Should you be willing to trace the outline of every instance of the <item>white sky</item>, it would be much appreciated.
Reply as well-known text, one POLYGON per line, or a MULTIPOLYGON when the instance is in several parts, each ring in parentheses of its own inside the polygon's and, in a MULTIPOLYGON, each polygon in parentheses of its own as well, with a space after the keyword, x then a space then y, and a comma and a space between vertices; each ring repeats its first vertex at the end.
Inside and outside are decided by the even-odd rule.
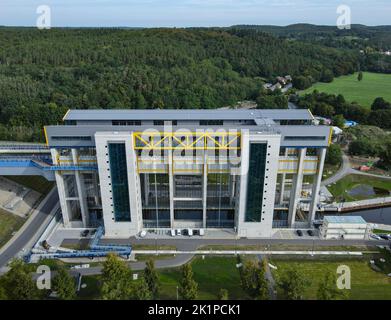
POLYGON ((380 25, 391 24, 391 0, 251 0, 37 0, 0 0, 0 25, 19 26, 35 26, 38 15, 36 11, 39 5, 48 5, 51 9, 51 23, 53 27, 66 26, 72 27, 81 26, 98 26, 161 27, 218 26, 228 26, 236 24, 262 24, 285 25, 296 23, 307 23, 335 25, 337 20, 337 7, 343 4, 351 6, 353 24, 357 23, 371 25, 380 25))

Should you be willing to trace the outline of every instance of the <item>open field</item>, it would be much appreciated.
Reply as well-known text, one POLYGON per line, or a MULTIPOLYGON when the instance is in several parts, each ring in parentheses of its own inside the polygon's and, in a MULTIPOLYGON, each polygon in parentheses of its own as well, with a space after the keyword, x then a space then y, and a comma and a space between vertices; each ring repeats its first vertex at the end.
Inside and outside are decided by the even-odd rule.
POLYGON ((363 79, 360 83, 357 79, 357 73, 353 75, 343 76, 334 79, 333 83, 316 83, 310 88, 302 92, 302 94, 314 92, 315 89, 321 92, 325 92, 331 94, 342 94, 348 102, 356 102, 369 109, 376 97, 382 97, 386 100, 391 102, 391 74, 383 74, 363 72, 363 79))
POLYGON ((377 193, 366 192, 368 187, 373 187, 385 190, 391 191, 391 180, 381 179, 367 176, 353 175, 348 175, 331 186, 327 186, 329 190, 337 200, 343 199, 343 198, 347 201, 358 201, 360 200, 376 198, 388 196, 380 193, 376 194, 377 193))
POLYGON ((53 186, 53 182, 48 181, 44 178, 40 176, 7 176, 6 178, 38 192, 44 195, 48 194, 51 189, 53 186))
MULTIPOLYGON (((352 300, 364 300, 368 299, 373 300, 386 300, 391 299, 391 278, 381 272, 377 272, 371 269, 368 260, 350 260, 322 261, 288 260, 284 261, 274 260, 272 263, 278 267, 278 270, 273 270, 274 276, 278 276, 278 274, 284 271, 287 267, 292 266, 300 269, 311 281, 311 285, 304 291, 304 299, 316 299, 317 291, 318 287, 326 272, 331 272, 336 273, 337 267, 341 265, 345 265, 349 267, 351 271, 351 289, 348 293, 347 299, 352 300)), ((388 264, 391 258, 388 254, 388 264)))
POLYGON ((22 226, 25 221, 26 220, 20 217, 9 213, 1 209, 0 210, 0 247, 1 247, 12 237, 13 233, 17 231, 22 226))

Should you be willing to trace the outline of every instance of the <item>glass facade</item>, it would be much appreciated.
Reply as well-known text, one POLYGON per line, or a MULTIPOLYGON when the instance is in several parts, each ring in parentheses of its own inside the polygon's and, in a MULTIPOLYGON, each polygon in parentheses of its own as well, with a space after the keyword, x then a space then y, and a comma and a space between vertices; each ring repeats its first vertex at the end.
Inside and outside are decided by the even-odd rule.
POLYGON ((130 222, 131 220, 129 198, 128 182, 127 175, 127 171, 126 152, 124 143, 110 143, 108 146, 110 165, 110 170, 112 186, 113 206, 114 218, 116 222, 130 222))
POLYGON ((264 186, 265 170, 267 154, 267 144, 261 143, 250 143, 249 168, 248 175, 247 192, 247 196, 245 216, 245 222, 261 222, 262 212, 263 196, 264 186))
POLYGON ((142 207, 143 223, 145 228, 159 228, 170 227, 170 211, 169 180, 168 174, 158 174, 152 173, 150 174, 144 173, 140 175, 141 189, 142 207))
POLYGON ((207 203, 206 222, 206 226, 210 228, 234 228, 235 204, 235 191, 237 187, 236 185, 238 177, 230 175, 229 173, 209 173, 207 179, 207 203))

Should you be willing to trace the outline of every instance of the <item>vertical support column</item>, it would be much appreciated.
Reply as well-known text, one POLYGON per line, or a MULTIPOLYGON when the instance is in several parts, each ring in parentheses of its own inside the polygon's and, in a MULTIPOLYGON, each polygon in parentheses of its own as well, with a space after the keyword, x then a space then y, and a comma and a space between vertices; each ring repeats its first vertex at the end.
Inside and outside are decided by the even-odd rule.
POLYGON ((207 151, 205 148, 204 153, 203 172, 203 215, 203 228, 206 228, 206 222, 207 214, 206 216, 207 210, 207 167, 207 151))
POLYGON ((230 174, 230 204, 231 206, 234 202, 235 196, 235 192, 236 176, 231 174, 230 174))
MULTIPOLYGON (((59 199, 62 215, 64 227, 69 228, 67 227, 71 227, 68 209, 66 201, 66 197, 65 188, 63 177, 60 171, 56 171, 55 174, 56 184, 59 197, 59 199)), ((53 164, 58 165, 59 165, 58 160, 57 162, 58 156, 58 151, 55 149, 51 149, 51 155, 53 162, 53 164)))
MULTIPOLYGON (((172 146, 172 138, 168 138, 164 143, 168 148, 167 153, 168 159, 168 181, 170 197, 170 224, 172 230, 174 227, 174 160, 172 146)), ((164 124, 164 132, 172 132, 172 123, 170 122, 165 121, 164 124)))
POLYGON ((148 206, 149 202, 150 185, 149 184, 149 174, 146 173, 143 175, 144 179, 144 187, 145 191, 143 192, 145 192, 144 196, 145 200, 145 205, 148 206))
POLYGON ((312 193, 312 200, 310 206, 308 218, 309 218, 309 223, 311 223, 314 221, 318 203, 319 201, 320 188, 322 177, 327 148, 323 148, 318 151, 318 168, 316 176, 313 184, 312 193))
MULTIPOLYGON (((280 188, 280 192, 279 203, 281 206, 283 203, 284 195, 285 191, 286 175, 287 174, 283 173, 282 176, 280 188)), ((284 155, 287 156, 288 154, 288 148, 286 148, 285 151, 284 155)))
POLYGON ((293 178, 293 183, 291 192, 290 201, 288 220, 289 226, 292 227, 294 226, 295 222, 297 207, 301 193, 303 179, 304 159, 306 155, 306 148, 303 148, 299 150, 298 154, 298 158, 297 173, 294 179, 293 178))
POLYGON ((282 177, 280 184, 280 188, 279 203, 281 206, 283 203, 283 202, 285 190, 286 174, 284 173, 283 172, 282 177))
MULTIPOLYGON (((89 222, 88 209, 85 193, 84 184, 82 180, 81 174, 79 171, 75 171, 75 178, 77 187, 77 191, 80 207, 83 225, 85 227, 89 226, 89 222)), ((76 149, 72 149, 72 156, 74 165, 78 165, 78 153, 76 149)))
POLYGON ((70 219, 66 200, 65 187, 63 177, 61 173, 57 171, 56 170, 55 175, 56 182, 59 198, 59 200, 61 208, 63 221, 64 227, 69 228, 71 227, 70 219))

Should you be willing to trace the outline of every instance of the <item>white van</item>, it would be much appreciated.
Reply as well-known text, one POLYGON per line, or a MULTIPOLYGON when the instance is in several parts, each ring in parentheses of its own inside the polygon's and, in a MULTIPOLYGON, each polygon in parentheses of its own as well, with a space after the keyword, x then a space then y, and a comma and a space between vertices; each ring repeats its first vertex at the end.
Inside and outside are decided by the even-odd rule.
POLYGON ((200 236, 204 236, 205 233, 204 229, 199 229, 199 234, 200 236))
POLYGON ((181 236, 181 230, 179 229, 176 230, 176 235, 181 236))
POLYGON ((193 230, 189 228, 188 231, 188 236, 193 236, 193 230))
POLYGON ((175 229, 171 229, 170 232, 171 236, 173 237, 177 236, 176 235, 175 229))

